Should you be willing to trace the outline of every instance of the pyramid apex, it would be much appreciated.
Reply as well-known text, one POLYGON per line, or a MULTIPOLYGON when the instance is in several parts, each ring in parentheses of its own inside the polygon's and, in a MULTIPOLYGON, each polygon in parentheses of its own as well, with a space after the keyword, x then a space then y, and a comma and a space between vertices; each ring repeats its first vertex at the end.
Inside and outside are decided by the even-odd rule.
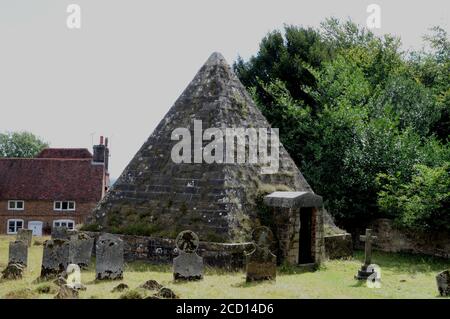
POLYGON ((213 52, 209 57, 205 64, 211 65, 214 64, 228 64, 223 55, 219 52, 213 52))

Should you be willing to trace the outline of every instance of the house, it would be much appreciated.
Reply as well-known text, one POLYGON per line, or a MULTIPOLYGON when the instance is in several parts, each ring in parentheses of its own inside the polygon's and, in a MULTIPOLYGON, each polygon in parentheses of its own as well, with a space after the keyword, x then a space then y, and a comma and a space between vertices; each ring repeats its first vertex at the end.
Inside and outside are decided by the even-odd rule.
POLYGON ((52 227, 59 226, 65 226, 71 229, 76 225, 84 223, 87 217, 108 190, 109 184, 108 161, 109 156, 108 139, 103 144, 103 137, 100 137, 100 144, 93 147, 93 155, 87 149, 75 148, 45 148, 36 158, 0 158, 0 234, 15 234, 19 228, 33 229, 33 235, 41 235, 50 232, 52 227))

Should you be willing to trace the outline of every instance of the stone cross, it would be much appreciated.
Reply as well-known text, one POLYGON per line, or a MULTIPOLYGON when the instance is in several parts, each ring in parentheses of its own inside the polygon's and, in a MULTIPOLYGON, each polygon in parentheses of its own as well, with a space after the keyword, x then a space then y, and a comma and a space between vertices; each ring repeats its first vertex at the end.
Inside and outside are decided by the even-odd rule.
POLYGON ((368 266, 369 265, 371 264, 372 252, 372 240, 376 240, 377 238, 377 236, 372 236, 372 230, 370 229, 366 229, 365 235, 361 235, 360 238, 361 241, 365 242, 365 260, 364 265, 368 266))
POLYGON ((203 258, 195 253, 199 245, 199 239, 197 235, 193 232, 189 230, 180 232, 176 239, 176 245, 179 252, 179 256, 173 259, 173 274, 175 280, 199 280, 203 278, 203 268, 204 270, 203 258))

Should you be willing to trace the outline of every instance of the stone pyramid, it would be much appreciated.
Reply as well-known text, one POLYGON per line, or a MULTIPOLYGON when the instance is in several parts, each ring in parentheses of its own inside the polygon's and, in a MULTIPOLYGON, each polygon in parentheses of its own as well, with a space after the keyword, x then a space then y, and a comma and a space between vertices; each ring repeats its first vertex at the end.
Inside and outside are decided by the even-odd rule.
POLYGON ((287 191, 312 191, 310 187, 293 161, 281 144, 279 151, 279 169, 277 174, 262 174, 258 164, 176 163, 171 159, 171 149, 178 141, 171 140, 172 131, 177 128, 186 128, 193 131, 193 120, 202 120, 203 130, 210 128, 240 127, 247 128, 270 128, 269 124, 223 57, 220 53, 213 53, 199 71, 122 173, 114 185, 96 208, 88 223, 102 231, 137 234, 174 238, 178 232, 187 229, 195 231, 201 240, 223 242, 247 240, 250 236, 252 228, 264 223, 264 211, 261 207, 262 195, 278 190, 287 191))

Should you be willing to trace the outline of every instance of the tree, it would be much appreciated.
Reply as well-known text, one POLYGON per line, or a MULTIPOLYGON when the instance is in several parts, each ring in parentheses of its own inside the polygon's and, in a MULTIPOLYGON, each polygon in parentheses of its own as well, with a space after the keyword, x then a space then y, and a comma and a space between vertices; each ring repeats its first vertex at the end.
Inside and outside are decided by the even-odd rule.
POLYGON ((408 182, 402 183, 397 175, 392 175, 380 174, 376 180, 383 186, 379 194, 378 203, 382 211, 394 217, 398 224, 407 228, 425 231, 436 230, 450 231, 450 215, 447 208, 450 207, 450 162, 446 162, 442 166, 434 167, 429 167, 425 165, 415 165, 412 177, 408 182))
POLYGON ((40 138, 29 132, 8 132, 6 133, 0 133, 0 157, 8 157, 27 158, 31 158, 36 156, 40 151, 48 146, 48 144, 40 139, 40 138))

